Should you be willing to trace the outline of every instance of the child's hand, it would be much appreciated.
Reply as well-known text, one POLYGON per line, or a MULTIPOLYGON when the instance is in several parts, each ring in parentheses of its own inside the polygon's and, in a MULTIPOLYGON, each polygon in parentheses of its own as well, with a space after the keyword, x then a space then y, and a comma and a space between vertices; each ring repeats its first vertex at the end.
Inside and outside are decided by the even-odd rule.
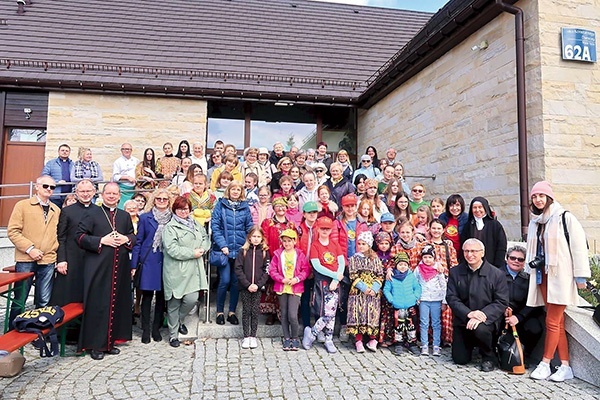
POLYGON ((338 285, 338 281, 333 280, 330 284, 329 287, 329 288, 331 291, 335 291, 337 289, 338 285))
POLYGON ((248 291, 252 293, 253 293, 257 292, 258 288, 259 287, 255 284, 251 284, 248 288, 248 291))
POLYGON ((291 283, 291 279, 287 278, 284 278, 282 281, 283 284, 286 285, 290 285, 291 283))
POLYGON ((447 304, 442 304, 442 309, 441 307, 442 312, 445 312, 447 310, 448 306, 447 304))
POLYGON ((344 274, 343 273, 339 273, 337 277, 338 277, 338 281, 340 281, 344 278, 344 274))
POLYGON ((392 281, 392 278, 393 272, 391 268, 386 272, 386 280, 388 281, 392 281))

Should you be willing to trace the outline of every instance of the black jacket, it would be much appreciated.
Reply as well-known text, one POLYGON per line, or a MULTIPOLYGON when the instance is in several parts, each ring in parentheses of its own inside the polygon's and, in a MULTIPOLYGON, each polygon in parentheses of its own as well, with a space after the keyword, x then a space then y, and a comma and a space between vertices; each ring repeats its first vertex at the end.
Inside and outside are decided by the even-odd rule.
POLYGON ((488 201, 482 197, 475 197, 471 202, 469 209, 468 220, 466 225, 463 230, 461 237, 461 244, 470 238, 476 238, 482 241, 485 247, 485 257, 488 262, 499 268, 505 265, 505 255, 507 248, 507 239, 505 231, 501 223, 495 218, 494 214, 489 205, 488 201), (487 214, 483 219, 485 225, 481 231, 477 231, 475 219, 472 213, 472 206, 474 202, 481 202, 487 214))
POLYGON ((236 258, 234 266, 236 275, 238 279, 238 285, 240 289, 247 290, 250 285, 254 283, 260 288, 265 285, 269 277, 268 270, 270 259, 268 250, 264 250, 256 246, 251 245, 248 250, 240 249, 236 258), (252 282, 253 268, 254 266, 254 282, 252 282))
POLYGON ((513 315, 515 315, 519 321, 519 323, 522 323, 531 316, 537 315, 544 310, 542 307, 530 307, 526 306, 526 302, 529 288, 529 276, 526 272, 522 271, 513 279, 508 271, 506 266, 504 266, 506 280, 509 291, 509 305, 513 311, 513 315))
POLYGON ((471 311, 480 310, 487 316, 486 325, 494 324, 498 328, 503 320, 504 313, 509 303, 509 292, 505 275, 500 269, 496 268, 485 260, 478 270, 471 272, 466 262, 462 262, 457 266, 450 269, 447 290, 446 300, 453 313, 453 326, 466 326, 469 319, 467 316, 471 311), (471 279, 469 284, 468 277, 472 272, 471 279))

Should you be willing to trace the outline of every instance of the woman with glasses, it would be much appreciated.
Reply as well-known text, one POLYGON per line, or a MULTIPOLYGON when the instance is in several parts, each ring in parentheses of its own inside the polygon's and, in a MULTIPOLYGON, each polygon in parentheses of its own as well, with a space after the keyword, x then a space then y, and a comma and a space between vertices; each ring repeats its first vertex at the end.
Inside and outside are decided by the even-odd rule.
MULTIPOLYGON (((164 255, 164 261, 163 270, 164 296, 167 301, 167 310, 169 334, 169 344, 173 347, 179 347, 179 334, 186 335, 188 331, 184 323, 184 319, 196 304, 199 291, 208 289, 207 277, 202 260, 202 256, 210 247, 209 239, 205 229, 191 217, 191 204, 189 200, 179 195, 174 201, 172 208, 172 219, 165 227, 162 239, 164 255)), ((168 197, 162 195, 156 197, 168 197)))
POLYGON ((468 238, 475 238, 480 240, 485 245, 485 258, 491 264, 499 268, 503 266, 507 247, 507 240, 505 231, 502 225, 497 219, 489 204, 488 200, 482 197, 475 197, 471 202, 469 209, 468 219, 461 238, 463 244, 468 238))
POLYGON ((163 264, 163 249, 162 234, 167 223, 171 220, 172 214, 169 208, 169 192, 163 188, 159 188, 153 194, 148 203, 146 212, 139 216, 138 228, 136 238, 136 243, 132 251, 132 264, 133 269, 141 267, 139 289, 142 295, 141 304, 142 343, 149 343, 151 334, 154 341, 161 341, 162 337, 159 330, 162 325, 165 301, 162 282, 163 264), (155 295, 156 300, 152 325, 150 324, 152 299, 155 295))
POLYGON ((281 177, 289 175, 291 169, 293 165, 292 161, 289 157, 285 156, 278 161, 277 166, 277 171, 272 175, 272 179, 270 183, 270 189, 273 194, 277 193, 280 189, 280 182, 281 177))

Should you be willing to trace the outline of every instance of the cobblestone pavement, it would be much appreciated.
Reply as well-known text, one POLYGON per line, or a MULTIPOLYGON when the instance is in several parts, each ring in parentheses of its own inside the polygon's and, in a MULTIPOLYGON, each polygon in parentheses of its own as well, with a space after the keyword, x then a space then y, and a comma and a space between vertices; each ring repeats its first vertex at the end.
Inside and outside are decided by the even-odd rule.
MULTIPOLYGON (((166 339, 166 329, 162 329, 164 341, 146 345, 141 343, 141 330, 134 326, 134 340, 121 346, 121 354, 112 356, 108 355, 101 361, 92 360, 89 356, 40 358, 38 352, 29 344, 25 349, 26 364, 21 374, 14 378, 0 378, 0 400, 23 399, 162 399, 355 399, 507 399, 572 399, 583 400, 600 398, 600 389, 576 379, 561 383, 532 381, 528 376, 512 376, 498 370, 490 373, 481 373, 475 363, 465 366, 456 366, 449 359, 449 349, 444 349, 442 357, 417 357, 407 354, 395 356, 386 348, 373 353, 358 354, 348 346, 338 343, 339 352, 330 356, 319 343, 311 351, 285 352, 281 350, 281 340, 273 338, 259 338, 259 348, 252 350, 241 350, 239 339, 199 339, 191 346, 170 347, 166 339)), ((0 317, 3 321, 5 303, 0 300, 0 317)), ((74 346, 69 346, 68 350, 73 356, 74 346)))
POLYGON ((133 341, 120 347, 121 355, 107 356, 101 361, 94 361, 89 356, 42 359, 32 346, 27 346, 25 354, 27 360, 24 370, 16 378, 0 378, 0 399, 6 399, 275 399, 351 399, 355 398, 390 399, 559 399, 576 398, 580 400, 599 398, 600 389, 576 379, 562 383, 536 382, 525 376, 511 376, 501 371, 484 374, 473 364, 463 367, 453 365, 449 359, 449 350, 445 349, 442 358, 418 357, 407 354, 397 357, 388 350, 380 350, 376 353, 358 354, 340 344, 338 354, 329 355, 320 344, 309 351, 283 352, 279 339, 259 339, 259 348, 252 350, 241 350, 238 339, 215 339, 197 340, 194 346, 182 346, 176 349, 171 348, 166 341, 145 345, 140 342, 140 331, 136 327, 133 341))

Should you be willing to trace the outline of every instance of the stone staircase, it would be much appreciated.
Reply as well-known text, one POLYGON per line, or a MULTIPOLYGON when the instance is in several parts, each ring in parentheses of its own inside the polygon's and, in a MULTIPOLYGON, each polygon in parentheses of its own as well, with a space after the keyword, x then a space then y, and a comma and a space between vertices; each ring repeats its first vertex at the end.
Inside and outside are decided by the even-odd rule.
MULTIPOLYGON (((570 363, 576 377, 600 388, 600 327, 596 325, 592 318, 592 310, 585 309, 569 306, 566 311, 565 326, 567 333, 569 345, 570 363)), ((590 305, 586 301, 580 298, 580 304, 590 305)))

